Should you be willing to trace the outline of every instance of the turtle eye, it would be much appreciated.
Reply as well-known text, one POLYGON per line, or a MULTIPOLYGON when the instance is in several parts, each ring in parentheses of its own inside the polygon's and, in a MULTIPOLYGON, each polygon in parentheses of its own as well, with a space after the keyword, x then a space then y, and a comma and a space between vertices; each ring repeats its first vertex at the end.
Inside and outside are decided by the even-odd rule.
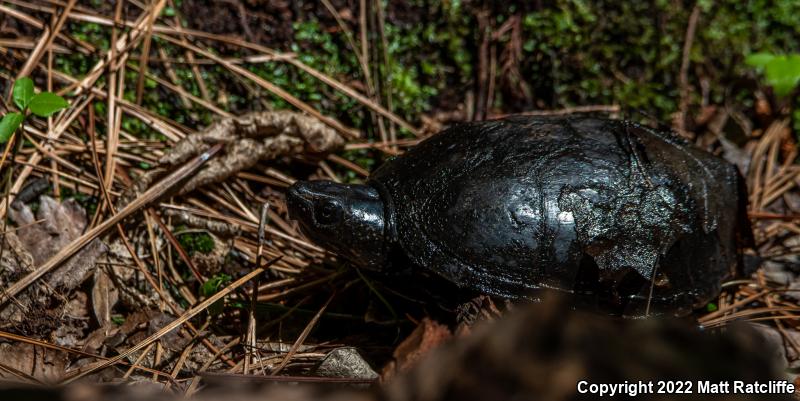
POLYGON ((339 221, 341 213, 341 209, 337 203, 328 199, 315 207, 314 214, 315 219, 318 224, 327 225, 335 223, 339 221))

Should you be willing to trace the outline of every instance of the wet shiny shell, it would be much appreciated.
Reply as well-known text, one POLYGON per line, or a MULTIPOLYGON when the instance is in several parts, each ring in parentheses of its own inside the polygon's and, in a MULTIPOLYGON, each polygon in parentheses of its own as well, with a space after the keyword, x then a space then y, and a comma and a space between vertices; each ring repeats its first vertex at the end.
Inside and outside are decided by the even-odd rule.
POLYGON ((622 300, 646 300, 653 284, 653 301, 668 308, 690 308, 703 304, 719 292, 720 281, 736 269, 738 248, 736 230, 740 228, 744 202, 740 195, 742 186, 736 169, 721 159, 687 144, 670 134, 654 131, 628 122, 593 118, 516 118, 459 125, 439 133, 377 169, 369 179, 381 192, 390 214, 389 228, 394 231, 401 247, 414 263, 438 274, 458 285, 501 296, 523 297, 533 289, 545 287, 569 291, 607 291, 622 300))

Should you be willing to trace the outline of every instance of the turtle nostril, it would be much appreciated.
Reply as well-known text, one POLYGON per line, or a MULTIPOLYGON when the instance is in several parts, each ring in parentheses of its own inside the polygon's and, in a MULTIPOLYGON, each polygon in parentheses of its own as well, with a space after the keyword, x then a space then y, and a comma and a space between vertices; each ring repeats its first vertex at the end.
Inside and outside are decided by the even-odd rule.
POLYGON ((303 185, 301 182, 297 182, 288 188, 286 195, 286 200, 287 208, 289 212, 291 218, 296 219, 300 217, 303 207, 307 202, 303 185))
POLYGON ((297 181, 289 187, 287 191, 287 200, 290 200, 294 202, 301 202, 310 198, 314 194, 311 190, 308 182, 301 181, 297 181))

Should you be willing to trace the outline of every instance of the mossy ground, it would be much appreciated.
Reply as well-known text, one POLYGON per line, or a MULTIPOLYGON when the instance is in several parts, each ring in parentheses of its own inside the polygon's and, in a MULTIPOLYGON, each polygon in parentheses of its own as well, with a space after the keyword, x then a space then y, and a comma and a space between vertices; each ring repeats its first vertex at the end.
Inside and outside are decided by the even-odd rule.
MULTIPOLYGON (((507 113, 591 104, 615 104, 665 122, 677 111, 680 95, 679 78, 686 29, 695 2, 658 0, 632 2, 565 0, 547 2, 490 2, 446 0, 383 2, 384 36, 372 29, 368 34, 370 72, 384 104, 390 96, 393 110, 408 120, 419 121, 422 115, 455 108, 478 90, 482 39, 487 31, 496 60, 496 81, 489 112, 507 113)), ((753 106, 753 91, 759 87, 757 74, 743 60, 752 52, 792 53, 800 51, 800 37, 795 32, 800 23, 800 3, 792 1, 698 1, 699 21, 689 57, 690 107, 694 110, 706 104, 727 104, 748 112, 753 106)), ((277 50, 294 53, 303 62, 341 81, 363 90, 368 85, 351 43, 359 45, 358 6, 342 1, 333 2, 348 30, 343 30, 322 3, 301 1, 277 7, 262 1, 196 3, 183 0, 165 10, 164 15, 179 17, 185 27, 250 39, 277 50)), ((350 98, 328 88, 309 75, 279 60, 247 64, 248 69, 345 123, 377 137, 377 131, 366 109, 350 98)), ((285 101, 230 77, 221 65, 200 66, 211 99, 233 114, 256 109, 290 107, 285 101)), ((186 126, 203 126, 214 118, 200 106, 188 112, 178 97, 148 78, 143 103, 149 109, 186 126)), ((71 21, 66 28, 78 39, 107 50, 110 38, 106 28, 94 23, 71 21)), ((85 75, 95 60, 75 52, 71 57, 56 57, 56 69, 75 76, 85 75)), ((171 64, 181 87, 199 98, 202 94, 188 64, 171 64)), ((140 137, 159 138, 144 123, 125 117, 122 128, 140 137)), ((138 73, 131 67, 126 72, 126 99, 134 100, 138 73)), ((180 58, 183 51, 156 38, 153 48, 161 48, 169 58, 180 58)), ((362 152, 348 155, 364 167, 373 167, 362 152)), ((247 56, 240 50, 210 49, 228 57, 247 56)), ((165 64, 153 62, 149 69, 161 72, 165 64)), ((97 113, 103 115, 105 105, 97 102, 97 113)), ((159 58, 154 49, 150 58, 159 58)), ((96 7, 112 7, 101 2, 96 7)))

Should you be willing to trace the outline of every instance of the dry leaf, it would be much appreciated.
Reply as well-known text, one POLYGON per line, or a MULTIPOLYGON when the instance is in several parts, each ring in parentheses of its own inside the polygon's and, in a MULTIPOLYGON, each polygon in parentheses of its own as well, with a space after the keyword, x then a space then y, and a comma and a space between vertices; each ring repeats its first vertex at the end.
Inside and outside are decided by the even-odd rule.
POLYGON ((88 324, 90 320, 90 313, 88 309, 88 296, 82 291, 75 291, 71 296, 68 302, 64 306, 60 318, 52 323, 57 325, 55 330, 50 336, 53 342, 61 346, 72 348, 77 348, 83 341, 86 331, 89 329, 88 324))
POLYGON ((95 317, 101 326, 104 326, 111 322, 111 313, 119 298, 119 292, 111 279, 104 269, 96 269, 94 275, 94 281, 92 289, 92 306, 95 317))
MULTIPOLYGON (((55 383, 64 377, 68 361, 68 355, 64 352, 23 343, 2 343, 0 346, 0 362, 4 367, 11 368, 24 374, 46 383, 55 383)), ((4 371, 3 374, 7 377, 13 378, 4 371)))
POLYGON ((116 324, 110 323, 99 328, 90 333, 83 341, 82 350, 89 353, 97 354, 109 339, 115 336, 119 333, 120 329, 116 324))
POLYGON ((452 334, 447 326, 445 326, 426 317, 422 321, 412 333, 401 343, 397 347, 393 353, 393 360, 386 365, 383 370, 381 376, 384 381, 388 380, 400 373, 409 371, 415 364, 432 350, 451 339, 452 334))
MULTIPOLYGON (((12 326, 29 335, 43 336, 59 329, 58 339, 72 345, 87 327, 88 314, 85 295, 71 293, 93 273, 95 262, 105 251, 105 247, 101 241, 95 239, 70 259, 16 296, 13 302, 7 303, 0 312, 0 327, 12 326)), ((48 196, 40 196, 38 209, 35 216, 29 205, 16 202, 8 210, 9 216, 18 226, 16 233, 6 235, 5 240, 12 252, 3 257, 3 269, 0 275, 0 285, 7 286, 46 261, 62 248, 81 236, 87 224, 85 211, 73 200, 59 202, 48 196)))
MULTIPOLYGON (((9 210, 9 215, 20 227, 17 234, 23 246, 33 257, 35 266, 41 265, 62 248, 81 236, 87 224, 86 212, 75 201, 71 199, 61 203, 48 196, 40 196, 39 201, 39 207, 35 219, 29 206, 24 204, 15 204, 9 210)), ((61 266, 46 276, 47 284, 54 288, 62 288, 68 290, 75 288, 87 278, 94 268, 94 261, 106 250, 101 241, 95 240, 85 247, 61 266)))

